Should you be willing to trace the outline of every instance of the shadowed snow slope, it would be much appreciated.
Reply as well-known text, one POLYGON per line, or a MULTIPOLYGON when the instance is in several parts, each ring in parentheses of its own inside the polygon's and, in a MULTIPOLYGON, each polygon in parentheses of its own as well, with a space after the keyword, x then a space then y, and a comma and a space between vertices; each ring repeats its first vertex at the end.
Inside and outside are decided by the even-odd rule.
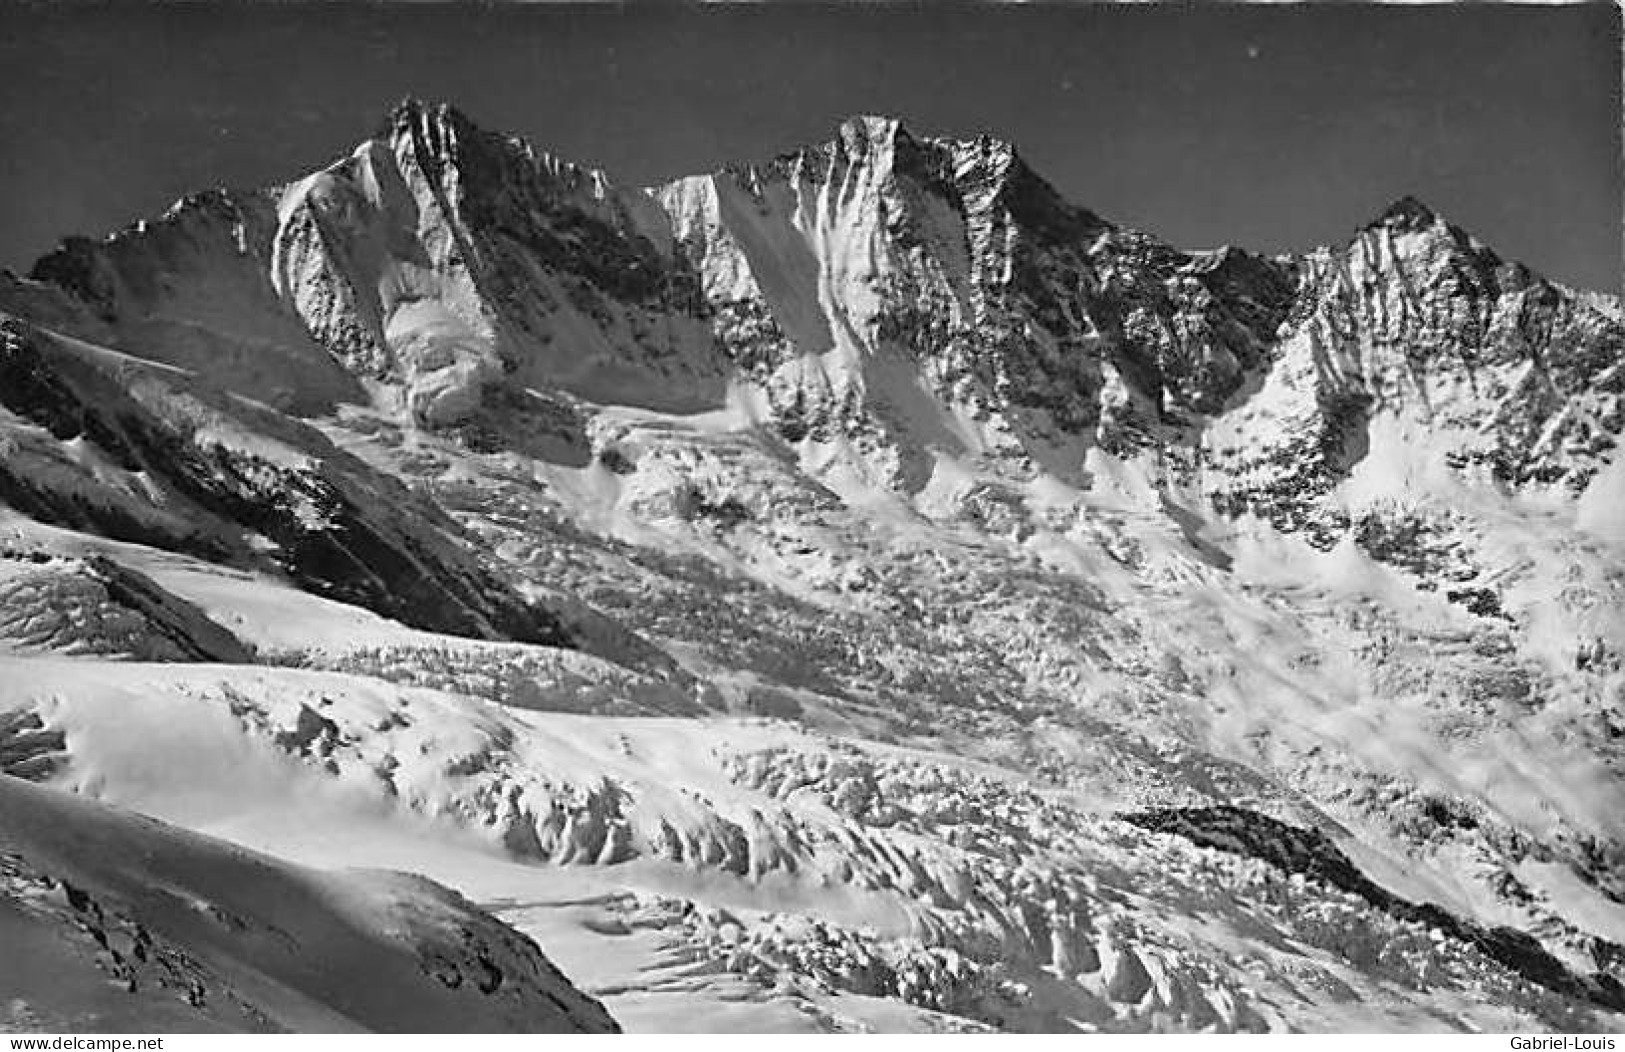
POLYGON ((0 933, 6 947, 0 966, 7 1029, 157 1031, 229 1030, 606 1032, 617 1028, 599 1004, 575 990, 533 944, 449 891, 420 877, 380 872, 325 873, 290 864, 109 807, 0 775, 0 933))

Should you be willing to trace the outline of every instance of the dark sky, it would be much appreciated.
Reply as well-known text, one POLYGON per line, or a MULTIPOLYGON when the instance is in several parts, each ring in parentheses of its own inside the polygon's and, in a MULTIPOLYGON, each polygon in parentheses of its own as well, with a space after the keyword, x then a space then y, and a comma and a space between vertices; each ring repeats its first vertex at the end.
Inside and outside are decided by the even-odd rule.
POLYGON ((1341 238, 1400 195, 1413 192, 1502 251, 1564 281, 1615 291, 1621 284, 1620 17, 1609 3, 1577 7, 1182 6, 987 8, 933 5, 841 10, 797 5, 703 10, 672 6, 602 9, 288 6, 51 8, 0 3, 0 263, 22 269, 66 232, 99 233, 159 210, 193 188, 279 182, 345 152, 370 132, 391 103, 406 94, 455 102, 477 120, 640 183, 769 155, 828 136, 835 119, 857 111, 898 114, 916 131, 1003 136, 1075 202, 1189 248, 1231 242, 1262 249, 1301 248, 1341 238))

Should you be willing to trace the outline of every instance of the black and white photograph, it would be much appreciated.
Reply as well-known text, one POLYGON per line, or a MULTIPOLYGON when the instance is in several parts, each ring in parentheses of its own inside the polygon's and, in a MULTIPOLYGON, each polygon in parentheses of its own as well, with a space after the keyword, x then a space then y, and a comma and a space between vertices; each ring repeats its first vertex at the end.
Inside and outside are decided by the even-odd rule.
POLYGON ((238 1050, 224 1035, 280 1034, 277 1045, 435 1050, 462 1034, 783 1035, 1479 1034, 1483 1049, 1625 1050, 1625 364, 1621 7, 1613 3, 189 3, 0 1, 0 1024, 8 1049, 238 1050))

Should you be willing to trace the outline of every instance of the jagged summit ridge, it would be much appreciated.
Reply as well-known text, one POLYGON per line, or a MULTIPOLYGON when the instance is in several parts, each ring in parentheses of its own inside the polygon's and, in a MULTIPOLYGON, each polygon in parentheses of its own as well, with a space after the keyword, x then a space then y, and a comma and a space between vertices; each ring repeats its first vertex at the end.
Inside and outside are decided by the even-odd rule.
POLYGON ((477 166, 507 154, 528 163, 533 175, 568 189, 585 191, 597 200, 609 197, 617 190, 609 176, 599 168, 575 162, 538 147, 522 137, 497 133, 481 127, 454 105, 444 102, 431 102, 409 96, 393 106, 374 138, 392 142, 409 141, 422 163, 456 164, 464 162, 477 166))
MULTIPOLYGON (((1001 140, 917 136, 891 115, 846 117, 823 143, 640 191, 515 138, 486 131, 452 105, 407 98, 390 111, 377 135, 327 168, 269 192, 209 192, 103 243, 73 242, 35 267, 34 277, 68 292, 141 352, 190 367, 205 352, 174 353, 170 318, 185 318, 188 342, 242 343, 196 303, 174 304, 142 274, 236 270, 263 330, 302 350, 289 380, 239 377, 247 394, 308 409, 357 395, 328 365, 321 382, 300 381, 323 354, 372 390, 369 398, 432 427, 464 426, 515 389, 560 388, 594 399, 692 410, 717 405, 730 373, 759 390, 772 424, 792 443, 853 438, 866 474, 893 489, 917 486, 931 446, 1028 460, 1034 441, 1127 455, 1189 441, 1247 385, 1280 367, 1294 338, 1359 348, 1435 342, 1527 360, 1551 312, 1604 339, 1614 323, 1601 312, 1499 257, 1414 197, 1400 198, 1343 246, 1272 258, 1235 249, 1189 254, 1069 203, 1001 140), (906 414, 893 360, 904 360, 940 408, 906 414), (969 434, 949 417, 978 421, 969 434)), ((1314 394, 1306 420, 1353 399, 1427 404, 1425 388, 1360 352, 1361 360, 1310 374, 1343 376, 1344 395, 1314 394)), ((1532 423, 1506 430, 1507 411, 1486 414, 1501 433, 1462 455, 1504 461, 1533 438, 1587 370, 1559 382, 1543 367, 1531 388, 1532 423)), ((1453 358, 1411 354, 1402 372, 1445 367, 1453 358)), ((1589 478, 1550 465, 1517 478, 1589 478)))
POLYGON ((1390 203, 1385 209, 1361 228, 1368 229, 1379 227, 1389 227, 1399 229, 1423 229, 1444 222, 1443 217, 1431 207, 1416 196, 1407 194, 1390 203))

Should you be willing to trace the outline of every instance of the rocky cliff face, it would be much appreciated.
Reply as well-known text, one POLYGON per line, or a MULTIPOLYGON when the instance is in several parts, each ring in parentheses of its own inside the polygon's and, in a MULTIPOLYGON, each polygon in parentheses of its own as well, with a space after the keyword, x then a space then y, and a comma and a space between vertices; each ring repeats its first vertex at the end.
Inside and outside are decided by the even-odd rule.
POLYGON ((664 222, 647 196, 615 186, 603 173, 569 163, 515 140, 485 132, 448 107, 408 103, 394 110, 379 136, 361 145, 351 157, 282 191, 271 279, 312 333, 361 376, 400 381, 414 416, 430 425, 460 422, 477 410, 484 391, 510 373, 518 385, 566 385, 593 392, 634 378, 682 403, 682 388, 713 376, 695 316, 701 307, 684 272, 672 266, 664 222))
MULTIPOLYGON (((1616 321, 1576 295, 1501 257, 1417 201, 1399 201, 1340 249, 1321 249, 1302 260, 1303 282, 1256 396, 1216 422, 1205 438, 1206 466, 1221 477, 1216 488, 1222 507, 1254 509, 1289 522, 1354 470, 1371 451, 1373 422, 1382 417, 1405 441, 1424 445, 1446 465, 1480 480, 1511 487, 1558 487, 1578 494, 1609 461, 1621 428, 1625 337, 1616 321)), ((1400 469, 1387 480, 1396 494, 1421 482, 1400 469)))
POLYGON ((1288 524, 1361 461, 1371 418, 1387 412, 1436 437, 1454 468, 1477 466, 1500 483, 1584 487, 1605 460, 1620 429, 1621 328, 1605 311, 1496 254, 1413 199, 1399 202, 1341 246, 1272 259, 1230 248, 1187 254, 1065 203, 1002 142, 916 139, 894 121, 862 117, 843 124, 835 141, 772 162, 679 181, 656 191, 703 283, 719 340, 737 365, 762 384, 781 432, 793 440, 840 431, 843 418, 913 449, 953 441, 921 425, 904 435, 913 390, 924 386, 946 431, 959 413, 1026 457, 1056 436, 1071 436, 1118 456, 1163 453, 1173 482, 1188 481, 1194 453, 1203 487, 1228 511, 1254 510, 1288 524))
POLYGON ((779 431, 792 441, 854 429, 897 455, 891 483, 906 488, 924 481, 905 464, 934 446, 998 450, 1028 462, 1041 442, 1067 438, 1121 452, 1157 443, 1168 424, 1219 408, 1263 358, 1292 297, 1295 265, 1231 251, 1191 256, 1067 203, 1004 142, 917 138, 891 119, 864 117, 845 122, 833 141, 770 162, 677 181, 656 191, 713 307, 717 336, 732 360, 762 385, 779 431))
MULTIPOLYGON (((651 400, 676 406, 694 403, 717 377, 693 284, 672 262, 664 217, 645 194, 618 188, 604 175, 479 128, 452 108, 408 102, 394 110, 376 136, 333 165, 280 188, 252 192, 212 191, 187 197, 157 221, 140 223, 97 243, 77 237, 37 263, 30 277, 69 294, 71 325, 135 353, 226 379, 238 391, 300 413, 321 412, 340 400, 365 400, 362 388, 431 427, 457 424, 472 416, 495 383, 560 385, 608 394, 626 382, 640 384, 651 400)), ((7 301, 36 308, 49 292, 13 283, 7 301)))

